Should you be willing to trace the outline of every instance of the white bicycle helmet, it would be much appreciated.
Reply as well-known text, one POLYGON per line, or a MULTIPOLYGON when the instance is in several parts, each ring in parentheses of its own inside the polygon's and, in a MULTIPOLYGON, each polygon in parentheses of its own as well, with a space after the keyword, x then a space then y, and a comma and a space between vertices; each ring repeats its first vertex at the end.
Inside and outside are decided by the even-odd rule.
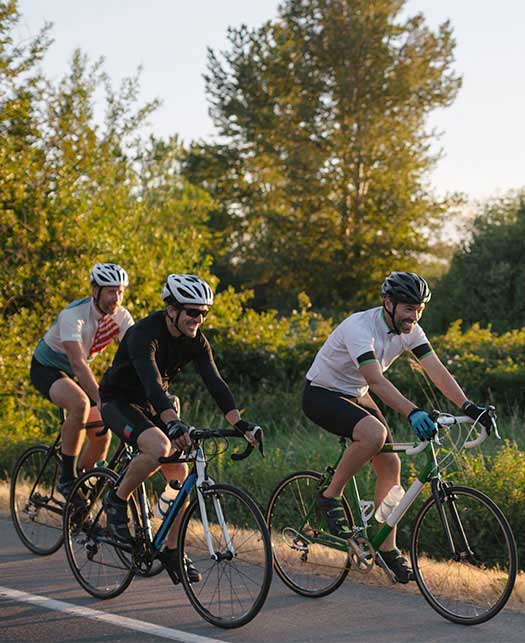
POLYGON ((177 305, 188 304, 212 306, 214 297, 213 293, 209 285, 205 281, 194 275, 184 274, 170 274, 167 279, 162 291, 161 296, 164 301, 177 305))
POLYGON ((93 286, 96 285, 101 287, 110 286, 122 286, 127 287, 129 283, 128 275, 126 271, 117 264, 111 263, 96 263, 90 274, 90 281, 93 286))

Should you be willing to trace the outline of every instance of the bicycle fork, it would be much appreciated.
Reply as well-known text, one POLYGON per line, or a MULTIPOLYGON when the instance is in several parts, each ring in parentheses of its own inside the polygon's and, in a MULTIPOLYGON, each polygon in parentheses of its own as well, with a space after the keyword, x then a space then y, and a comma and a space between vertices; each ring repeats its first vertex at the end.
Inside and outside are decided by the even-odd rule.
POLYGON ((436 477, 432 479, 432 492, 436 505, 442 527, 448 541, 451 553, 453 558, 458 561, 464 558, 472 558, 474 554, 470 546, 460 518, 457 509, 453 495, 449 493, 449 485, 445 482, 436 477), (454 533, 458 534, 460 545, 460 550, 459 552, 454 541, 453 533, 444 506, 448 506, 453 529, 454 533))
POLYGON ((197 474, 196 488, 202 523, 210 556, 214 560, 219 561, 224 558, 232 559, 235 555, 235 551, 227 526, 219 499, 216 494, 212 494, 212 502, 227 550, 226 555, 214 550, 212 539, 210 532, 209 525, 204 496, 207 492, 206 488, 215 483, 212 478, 206 476, 206 463, 202 451, 199 447, 196 452, 195 463, 197 474))

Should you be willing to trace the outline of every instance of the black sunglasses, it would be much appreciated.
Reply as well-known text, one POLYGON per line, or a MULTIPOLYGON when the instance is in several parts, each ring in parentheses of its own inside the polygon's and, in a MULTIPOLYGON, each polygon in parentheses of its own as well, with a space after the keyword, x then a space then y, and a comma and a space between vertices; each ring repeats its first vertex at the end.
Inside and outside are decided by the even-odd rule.
POLYGON ((182 309, 188 316, 192 318, 196 318, 202 315, 203 319, 208 315, 209 311, 210 310, 202 310, 194 308, 182 308, 182 309))

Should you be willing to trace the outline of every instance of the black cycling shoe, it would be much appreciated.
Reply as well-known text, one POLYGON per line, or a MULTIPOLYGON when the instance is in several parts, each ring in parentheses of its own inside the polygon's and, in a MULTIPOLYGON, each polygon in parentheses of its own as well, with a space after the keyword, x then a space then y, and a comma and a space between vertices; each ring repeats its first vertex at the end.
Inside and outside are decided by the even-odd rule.
POLYGON ((319 510, 325 518, 327 522, 328 529, 332 535, 345 539, 352 538, 353 533, 348 523, 343 505, 340 497, 327 498, 323 494, 323 490, 319 490, 317 497, 317 502, 319 510))
MULTIPOLYGON (((165 548, 160 557, 171 576, 175 576, 177 580, 174 582, 180 582, 180 576, 181 576, 178 563, 178 553, 177 549, 173 549, 165 548)), ((202 580, 202 576, 189 557, 185 556, 184 562, 188 579, 192 583, 197 583, 202 580)))
POLYGON ((110 489, 103 497, 103 506, 107 519, 107 526, 109 533, 121 542, 130 542, 132 539, 128 526, 127 507, 127 503, 117 497, 114 490, 110 489))
POLYGON ((77 479, 70 479, 68 480, 60 480, 57 484, 57 490, 67 501, 74 485, 77 479))
POLYGON ((403 557, 400 551, 397 548, 390 551, 380 551, 378 552, 388 567, 394 574, 396 581, 403 584, 406 584, 411 581, 416 580, 412 569, 408 564, 407 560, 403 557))

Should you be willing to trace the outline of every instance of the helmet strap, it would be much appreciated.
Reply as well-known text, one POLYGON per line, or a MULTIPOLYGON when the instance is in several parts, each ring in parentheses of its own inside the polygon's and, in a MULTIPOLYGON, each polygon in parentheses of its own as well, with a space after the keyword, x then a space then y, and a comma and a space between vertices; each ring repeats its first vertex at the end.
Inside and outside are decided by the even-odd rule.
POLYGON ((383 302, 383 308, 386 313, 390 318, 392 323, 393 328, 391 332, 393 332, 398 335, 402 334, 401 333, 396 324, 395 319, 395 314, 398 303, 395 301, 391 299, 391 300, 393 304, 392 312, 390 312, 387 308, 385 304, 385 302, 383 302))
POLYGON ((96 308, 100 313, 104 315, 105 314, 103 310, 101 308, 99 303, 102 290, 103 286, 96 285, 97 290, 98 289, 96 294, 93 298, 94 303, 96 308))
POLYGON ((178 325, 180 315, 183 309, 179 308, 175 308, 176 311, 176 315, 172 318, 168 313, 166 309, 166 315, 176 330, 182 335, 184 334, 181 330, 178 325))

